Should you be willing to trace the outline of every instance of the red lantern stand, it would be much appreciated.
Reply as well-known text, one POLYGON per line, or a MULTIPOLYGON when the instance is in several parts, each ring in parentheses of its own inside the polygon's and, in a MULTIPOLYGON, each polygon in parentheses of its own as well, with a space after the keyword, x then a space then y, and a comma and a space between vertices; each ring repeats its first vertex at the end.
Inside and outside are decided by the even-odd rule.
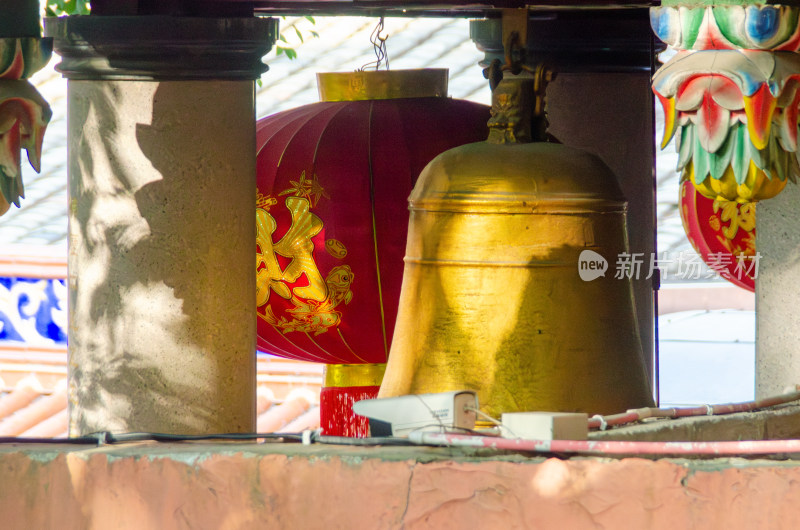
POLYGON ((325 387, 321 395, 321 424, 325 435, 367 436, 366 422, 353 416, 352 405, 356 400, 377 396, 393 333, 402 278, 408 220, 407 198, 421 169, 438 154, 457 146, 486 139, 488 106, 446 98, 446 70, 413 70, 320 74, 322 101, 260 119, 257 126, 257 292, 259 349, 282 357, 326 363, 325 387))

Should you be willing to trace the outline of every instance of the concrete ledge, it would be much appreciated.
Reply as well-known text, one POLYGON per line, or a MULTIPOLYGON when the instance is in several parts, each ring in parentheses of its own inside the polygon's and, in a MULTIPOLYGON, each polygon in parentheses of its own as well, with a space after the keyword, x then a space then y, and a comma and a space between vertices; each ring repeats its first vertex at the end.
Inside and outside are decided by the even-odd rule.
POLYGON ((0 527, 7 529, 51 528, 68 529, 137 529, 339 528, 356 529, 403 528, 569 528, 659 529, 692 528, 796 528, 797 507, 800 503, 800 466, 793 462, 737 459, 685 460, 527 458, 518 454, 494 456, 454 449, 406 448, 363 448, 328 446, 214 444, 136 445, 95 448, 60 446, 0 446, 0 527))
POLYGON ((783 439, 800 439, 800 405, 794 404, 763 411, 713 416, 699 416, 676 419, 660 419, 612 429, 590 433, 589 438, 593 440, 648 441, 723 441, 783 439))

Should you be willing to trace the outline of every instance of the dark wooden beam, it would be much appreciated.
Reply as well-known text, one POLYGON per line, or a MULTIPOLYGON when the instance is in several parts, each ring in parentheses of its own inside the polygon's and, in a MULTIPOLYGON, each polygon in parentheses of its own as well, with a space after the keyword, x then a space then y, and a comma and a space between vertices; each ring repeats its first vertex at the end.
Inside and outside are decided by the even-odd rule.
POLYGON ((224 17, 252 16, 254 11, 254 5, 251 1, 198 0, 92 0, 92 14, 104 16, 153 15, 224 17))

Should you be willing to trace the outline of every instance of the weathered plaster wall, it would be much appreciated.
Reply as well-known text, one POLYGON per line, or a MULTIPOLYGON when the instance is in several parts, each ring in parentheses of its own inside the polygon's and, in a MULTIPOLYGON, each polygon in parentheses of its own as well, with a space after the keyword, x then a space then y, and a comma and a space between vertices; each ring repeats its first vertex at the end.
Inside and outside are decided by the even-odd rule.
POLYGON ((796 528, 800 504, 800 466, 787 462, 731 460, 695 461, 629 459, 483 458, 448 449, 368 449, 327 447, 228 445, 138 446, 73 450, 0 448, 0 528, 119 529, 169 528, 216 529, 261 528, 341 528, 345 529, 410 528, 512 528, 707 529, 796 528))

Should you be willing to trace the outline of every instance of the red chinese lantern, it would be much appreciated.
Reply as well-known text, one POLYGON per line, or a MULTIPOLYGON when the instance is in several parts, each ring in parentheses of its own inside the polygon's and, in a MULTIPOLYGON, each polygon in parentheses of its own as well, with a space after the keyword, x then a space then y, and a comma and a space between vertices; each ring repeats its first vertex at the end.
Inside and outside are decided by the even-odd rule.
POLYGON ((365 425, 333 425, 339 417, 352 416, 352 396, 373 397, 377 393, 392 338, 403 271, 408 214, 407 198, 422 168, 438 154, 456 146, 486 139, 489 110, 487 106, 446 98, 447 70, 413 70, 318 74, 322 101, 266 117, 257 123, 257 199, 257 272, 258 346, 265 351, 288 358, 327 363, 326 386, 321 397, 323 430, 328 434, 365 435, 365 425), (339 402, 335 415, 325 403, 339 402))
POLYGON ((686 234, 693 247, 711 269, 719 273, 722 277, 736 285, 752 292, 755 288, 755 278, 757 271, 755 240, 756 232, 756 204, 710 199, 700 194, 688 180, 681 184, 680 195, 680 212, 686 234))

